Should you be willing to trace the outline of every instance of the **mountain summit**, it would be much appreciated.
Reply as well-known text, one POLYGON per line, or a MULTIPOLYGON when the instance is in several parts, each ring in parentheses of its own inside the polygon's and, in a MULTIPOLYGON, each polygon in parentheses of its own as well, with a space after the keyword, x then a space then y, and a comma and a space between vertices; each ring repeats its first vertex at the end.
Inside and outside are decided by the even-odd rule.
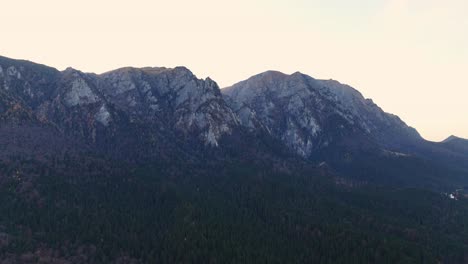
POLYGON ((299 72, 289 75, 274 71, 268 71, 221 90, 234 110, 238 114, 243 125, 255 129, 254 124, 260 127, 265 127, 270 134, 279 139, 298 154, 304 157, 308 157, 316 150, 324 148, 332 144, 340 144, 350 140, 350 138, 366 137, 388 148, 396 148, 408 143, 422 140, 416 130, 408 126, 396 116, 386 113, 369 99, 365 99, 358 91, 351 87, 332 80, 318 80, 299 72))

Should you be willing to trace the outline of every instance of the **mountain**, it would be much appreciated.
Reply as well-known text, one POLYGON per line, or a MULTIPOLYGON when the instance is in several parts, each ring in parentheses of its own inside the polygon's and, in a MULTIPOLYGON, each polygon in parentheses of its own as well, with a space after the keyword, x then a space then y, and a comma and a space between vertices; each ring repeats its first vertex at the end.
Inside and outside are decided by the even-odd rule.
POLYGON ((465 176, 468 169, 468 157, 464 141, 452 138, 440 143, 426 141, 416 131, 396 116, 385 112, 370 99, 366 99, 356 89, 333 80, 319 80, 298 72, 290 75, 274 71, 265 72, 221 90, 212 79, 200 80, 185 67, 168 68, 160 67, 133 68, 127 67, 100 74, 85 73, 71 68, 62 71, 40 64, 0 57, 0 117, 2 121, 0 128, 5 156, 27 156, 35 158, 72 156, 81 157, 84 153, 129 162, 173 161, 201 163, 207 160, 218 162, 231 159, 259 161, 275 164, 287 163, 294 168, 297 162, 313 165, 326 164, 336 177, 364 183, 400 185, 444 190, 466 184, 465 176), (8 139, 9 135, 14 135, 15 141, 8 139))
POLYGON ((273 71, 262 73, 222 90, 212 79, 199 79, 185 67, 122 68, 101 74, 85 73, 70 67, 63 71, 31 62, 0 57, 0 202, 0 263, 351 263, 465 263, 468 258, 468 201, 464 194, 468 181, 468 149, 465 140, 452 137, 441 143, 428 142, 396 116, 385 112, 353 88, 332 80, 318 80, 299 72, 289 75, 273 71))
POLYGON ((100 83, 102 84, 99 89, 109 101, 129 114, 131 120, 138 119, 144 122, 156 122, 165 126, 169 129, 174 129, 186 134, 196 131, 198 138, 208 145, 217 146, 220 138, 226 134, 230 134, 238 122, 236 117, 223 100, 219 88, 215 82, 208 78, 204 80, 199 80, 187 69, 183 67, 178 67, 173 69, 157 68, 150 68, 138 69, 126 68, 106 73, 98 77, 100 83))
POLYGON ((396 116, 386 113, 369 99, 365 99, 359 92, 351 87, 332 80, 318 80, 298 72, 288 75, 278 72, 270 71, 255 76, 222 90, 224 95, 230 98, 231 106, 239 115, 242 125, 255 129, 253 123, 259 123, 258 127, 264 127, 271 134, 282 141, 298 154, 304 157, 308 157, 315 151, 325 148, 330 145, 353 144, 349 139, 361 138, 362 140, 375 142, 386 148, 397 150, 412 142, 423 141, 416 130, 408 126, 396 116))
POLYGON ((210 79, 204 80, 197 79, 187 68, 179 67, 173 69, 161 68, 125 68, 98 75, 85 73, 69 68, 62 72, 49 67, 28 62, 11 60, 3 57, 0 60, 0 71, 2 119, 6 122, 15 122, 19 125, 37 126, 43 129, 53 129, 59 132, 62 136, 81 140, 92 147, 110 153, 130 152, 134 154, 145 152, 149 155, 156 151, 147 148, 156 144, 168 149, 179 147, 174 142, 182 144, 180 138, 186 139, 183 143, 193 140, 207 146, 217 146, 221 137, 232 133, 238 125, 238 119, 224 101, 216 83, 210 79))
POLYGON ((445 145, 424 140, 415 129, 404 123, 399 117, 385 112, 370 99, 366 99, 356 89, 333 80, 319 80, 298 72, 289 75, 269 70, 221 90, 227 102, 238 116, 242 126, 252 131, 260 130, 283 143, 286 147, 300 156, 316 164, 326 163, 332 167, 336 174, 362 182, 381 183, 395 185, 423 186, 438 189, 450 182, 463 185, 468 171, 468 155, 449 148, 445 145))

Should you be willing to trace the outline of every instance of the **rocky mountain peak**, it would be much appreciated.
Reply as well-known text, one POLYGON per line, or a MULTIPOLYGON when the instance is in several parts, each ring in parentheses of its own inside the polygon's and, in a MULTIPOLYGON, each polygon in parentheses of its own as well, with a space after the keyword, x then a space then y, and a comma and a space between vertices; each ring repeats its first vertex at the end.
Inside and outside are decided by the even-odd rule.
POLYGON ((241 122, 244 126, 251 128, 257 126, 264 127, 275 137, 281 140, 294 151, 302 156, 307 157, 315 150, 328 146, 331 142, 346 140, 347 135, 358 133, 371 136, 384 145, 391 145, 396 137, 403 137, 408 140, 419 137, 416 131, 410 128, 397 117, 384 112, 371 101, 365 99, 360 92, 353 88, 334 80, 318 80, 299 72, 289 75, 279 72, 269 71, 250 78, 222 90, 230 105, 240 117, 241 122))
POLYGON ((139 127, 155 127, 157 133, 182 133, 187 137, 195 137, 208 145, 217 146, 221 137, 231 133, 238 125, 237 117, 226 104, 216 83, 209 78, 205 80, 199 79, 186 67, 167 68, 163 67, 150 67, 140 68, 126 67, 98 75, 82 72, 70 67, 61 72, 49 67, 25 61, 21 61, 0 57, 0 87, 7 102, 0 109, 4 111, 11 110, 4 117, 12 116, 13 111, 19 114, 21 109, 61 130, 65 133, 82 136, 94 143, 128 126, 124 121, 139 127))
POLYGON ((184 67, 177 67, 172 69, 166 68, 125 68, 99 75, 101 92, 111 101, 120 108, 125 110, 135 120, 144 120, 148 122, 159 122, 175 129, 180 132, 187 133, 198 131, 202 140, 210 145, 218 146, 218 140, 224 135, 230 133, 237 124, 237 119, 225 102, 216 83, 210 79, 204 80, 198 79, 191 71, 184 67))

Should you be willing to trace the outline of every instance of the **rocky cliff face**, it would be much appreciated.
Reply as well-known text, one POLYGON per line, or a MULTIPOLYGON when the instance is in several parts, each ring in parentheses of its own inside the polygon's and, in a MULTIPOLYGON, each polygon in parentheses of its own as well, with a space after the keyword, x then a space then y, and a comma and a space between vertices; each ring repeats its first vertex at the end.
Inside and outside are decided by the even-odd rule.
MULTIPOLYGON (((14 124, 16 133, 25 133, 24 137, 34 141, 29 132, 40 133, 44 139, 51 133, 50 142, 61 136, 60 142, 85 142, 90 147, 125 156, 130 149, 135 153, 150 155, 183 146, 181 152, 193 149, 198 152, 219 147, 224 137, 232 135, 261 135, 283 143, 278 147, 287 149, 306 159, 324 150, 337 153, 343 150, 342 146, 357 148, 372 148, 383 153, 408 153, 417 147, 420 153, 456 151, 447 147, 451 144, 434 145, 424 141, 414 129, 408 126, 396 116, 386 113, 369 99, 365 99, 356 89, 332 80, 319 80, 298 72, 290 75, 272 71, 260 74, 227 88, 221 90, 212 79, 200 80, 185 67, 167 68, 160 67, 136 68, 122 68, 99 75, 82 72, 71 68, 61 71, 43 65, 0 57, 0 134, 10 130, 14 124), (30 128, 19 129, 22 125, 30 128)), ((241 136, 232 145, 247 141, 241 136)), ((455 154, 461 159, 466 155, 457 150, 455 154)))
POLYGON ((269 71, 255 76, 222 90, 231 106, 239 116, 242 124, 251 129, 265 128, 272 135, 281 140, 290 148, 303 157, 309 157, 315 150, 323 148, 338 141, 342 141, 360 135, 364 137, 370 137, 384 147, 393 147, 402 142, 420 140, 418 133, 395 116, 384 112, 370 100, 363 97, 356 89, 332 80, 318 80, 298 72, 288 75, 278 72, 269 71))
MULTIPOLYGON (((42 65, 0 57, 0 159, 18 160, 18 158, 40 161, 49 166, 60 164, 57 160, 105 159, 142 164, 196 164, 215 163, 235 160, 252 162, 282 170, 297 162, 329 168, 338 174, 376 182, 411 181, 410 173, 416 172, 420 175, 429 175, 434 169, 426 163, 414 160, 428 160, 445 170, 454 169, 454 175, 468 170, 468 149, 465 142, 452 137, 443 143, 427 142, 396 116, 386 113, 370 100, 363 97, 356 89, 332 80, 318 80, 298 72, 290 75, 272 71, 260 74, 222 90, 210 79, 200 80, 184 67, 168 68, 124 68, 97 75, 69 68, 61 71, 42 65), (377 179, 373 171, 390 171, 377 179)), ((437 181, 429 180, 433 187, 438 185, 437 181)))
POLYGON ((100 90, 108 100, 127 113, 132 121, 137 120, 148 122, 156 122, 169 130, 174 129, 186 134, 197 133, 199 138, 208 145, 217 146, 220 139, 223 135, 231 133, 238 124, 237 118, 224 101, 216 83, 210 79, 202 80, 198 79, 187 69, 183 67, 178 67, 174 69, 158 68, 145 68, 141 69, 127 68, 117 70, 98 76, 100 90))
MULTIPOLYGON (((216 83, 210 79, 204 80, 197 79, 187 68, 179 67, 173 69, 161 68, 125 68, 99 75, 85 73, 69 68, 62 72, 45 66, 23 61, 13 60, 1 57, 0 62, 0 110, 2 119, 7 121, 32 120, 38 124, 47 125, 68 135, 81 137, 92 144, 102 141, 113 141, 106 139, 131 127, 144 127, 155 130, 154 135, 158 135, 160 139, 167 135, 179 134, 189 138, 194 138, 209 146, 217 146, 222 136, 230 134, 238 125, 237 117, 224 101, 216 83)), ((151 137, 152 131, 146 131, 145 137, 151 137)), ((134 138, 143 137, 136 132, 134 138)))

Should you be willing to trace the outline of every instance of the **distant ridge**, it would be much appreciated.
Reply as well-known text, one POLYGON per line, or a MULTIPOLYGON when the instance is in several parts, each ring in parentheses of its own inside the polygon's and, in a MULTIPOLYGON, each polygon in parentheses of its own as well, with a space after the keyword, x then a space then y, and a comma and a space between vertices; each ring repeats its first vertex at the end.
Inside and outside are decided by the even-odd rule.
POLYGON ((455 141, 458 141, 468 143, 468 139, 466 139, 452 135, 450 136, 441 142, 443 143, 447 143, 455 141))

